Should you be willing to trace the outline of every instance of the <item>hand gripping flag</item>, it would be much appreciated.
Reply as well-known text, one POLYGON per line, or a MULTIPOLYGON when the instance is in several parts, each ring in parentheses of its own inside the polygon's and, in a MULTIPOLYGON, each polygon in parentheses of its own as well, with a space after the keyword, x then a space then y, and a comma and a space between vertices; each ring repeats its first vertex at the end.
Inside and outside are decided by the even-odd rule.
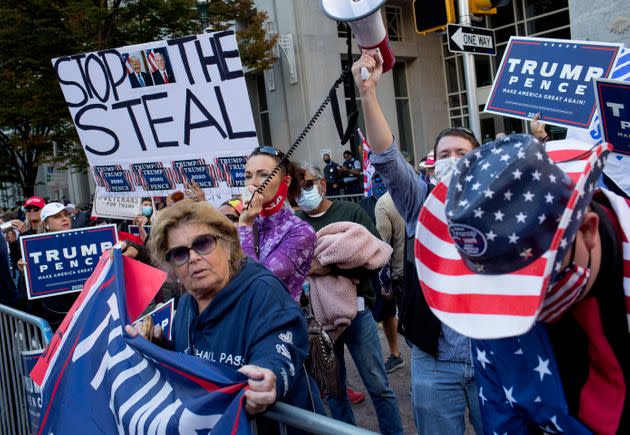
POLYGON ((31 377, 42 386, 43 403, 39 434, 73 434, 79 432, 89 434, 162 434, 195 433, 244 434, 251 432, 243 407, 246 377, 229 367, 163 349, 139 336, 131 339, 124 331, 124 326, 136 318, 152 298, 165 278, 164 273, 122 255, 120 249, 115 249, 113 257, 103 256, 72 309, 56 333, 47 350, 31 373, 31 377))

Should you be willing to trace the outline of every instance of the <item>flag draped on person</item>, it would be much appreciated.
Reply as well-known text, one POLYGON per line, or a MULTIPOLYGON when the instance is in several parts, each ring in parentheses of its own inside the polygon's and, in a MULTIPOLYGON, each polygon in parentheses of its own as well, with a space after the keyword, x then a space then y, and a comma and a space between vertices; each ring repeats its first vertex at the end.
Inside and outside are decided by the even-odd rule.
POLYGON ((244 391, 247 384, 245 376, 227 366, 163 349, 140 336, 132 338, 125 333, 124 326, 132 323, 145 308, 165 279, 165 273, 121 255, 120 249, 115 249, 112 258, 104 254, 82 292, 45 352, 31 373, 32 380, 41 385, 43 401, 39 434, 53 434, 76 433, 79 427, 82 433, 123 433, 135 434, 208 432, 213 429, 222 434, 249 434, 251 429, 244 411, 244 391))
POLYGON ((362 159, 363 178, 364 192, 364 196, 369 196, 371 193, 372 177, 375 172, 374 168, 371 164, 369 157, 371 153, 371 148, 369 144, 360 129, 357 129, 357 133, 361 139, 362 159))

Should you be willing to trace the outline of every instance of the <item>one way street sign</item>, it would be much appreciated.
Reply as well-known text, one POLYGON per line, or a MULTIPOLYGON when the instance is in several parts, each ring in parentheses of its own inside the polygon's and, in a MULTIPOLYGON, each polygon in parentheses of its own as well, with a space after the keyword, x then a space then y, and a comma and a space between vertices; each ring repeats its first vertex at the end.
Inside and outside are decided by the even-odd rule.
POLYGON ((488 29, 476 27, 469 27, 452 24, 447 25, 448 45, 449 51, 455 53, 459 52, 489 55, 496 55, 496 51, 494 31, 488 29))

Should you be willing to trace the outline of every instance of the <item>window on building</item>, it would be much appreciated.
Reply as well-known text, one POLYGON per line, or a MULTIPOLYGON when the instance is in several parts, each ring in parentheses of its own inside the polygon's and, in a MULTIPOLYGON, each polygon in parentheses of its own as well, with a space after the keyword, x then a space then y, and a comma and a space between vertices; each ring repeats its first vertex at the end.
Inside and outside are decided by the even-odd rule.
POLYGON ((412 132, 410 104, 406 76, 406 64, 400 61, 395 63, 394 67, 392 71, 393 75, 395 101, 397 114, 397 119, 399 134, 398 142, 402 150, 406 151, 412 156, 414 155, 413 136, 412 132))
POLYGON ((267 101, 264 74, 260 73, 256 75, 256 85, 258 104, 258 110, 260 130, 257 138, 262 142, 261 145, 272 145, 271 133, 269 115, 269 111, 267 101))
POLYGON ((402 14, 402 8, 398 6, 385 6, 385 18, 387 29, 388 36, 390 41, 403 41, 403 30, 402 25, 403 21, 402 14))

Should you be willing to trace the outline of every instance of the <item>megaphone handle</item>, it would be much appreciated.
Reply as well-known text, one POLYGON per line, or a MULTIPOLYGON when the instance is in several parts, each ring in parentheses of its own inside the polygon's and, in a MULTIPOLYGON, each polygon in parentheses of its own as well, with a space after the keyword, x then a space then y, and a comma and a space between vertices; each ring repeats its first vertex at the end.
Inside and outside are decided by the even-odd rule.
POLYGON ((363 81, 368 80, 371 74, 367 68, 368 67, 361 67, 360 74, 361 74, 361 78, 363 81))

